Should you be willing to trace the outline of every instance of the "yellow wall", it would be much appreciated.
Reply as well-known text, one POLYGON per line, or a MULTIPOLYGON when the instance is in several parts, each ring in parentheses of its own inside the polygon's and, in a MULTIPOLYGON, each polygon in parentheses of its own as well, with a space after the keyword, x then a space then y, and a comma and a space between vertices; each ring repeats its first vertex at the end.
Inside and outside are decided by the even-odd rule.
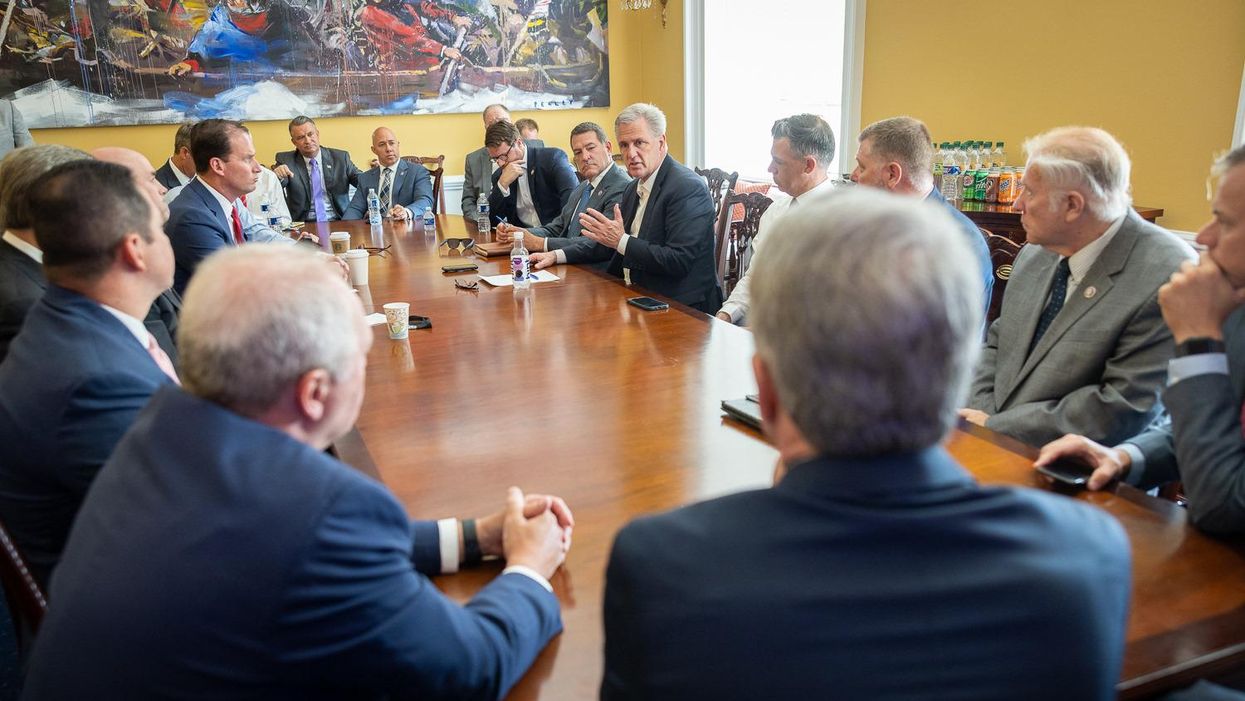
POLYGON ((1160 223, 1173 229, 1194 230, 1208 218, 1205 184, 1211 159, 1230 147, 1245 55, 1245 3, 1240 0, 1198 0, 1194 3, 1160 0, 1043 0, 1039 2, 1009 3, 963 0, 951 3, 910 0, 868 0, 861 124, 906 112, 927 122, 936 140, 1005 139, 1011 160, 1020 160, 1023 139, 1058 125, 1085 124, 1102 127, 1119 137, 1132 156, 1134 201, 1141 205, 1163 207, 1167 213, 1160 223), (953 70, 946 70, 938 52, 950 42, 957 46, 953 70), (964 49, 965 40, 979 48, 964 49))
MULTIPOLYGON (((642 85, 654 85, 655 94, 671 103, 662 105, 670 116, 670 132, 679 145, 676 157, 682 154, 683 107, 682 94, 682 0, 670 2, 670 27, 662 30, 659 11, 623 12, 619 0, 609 0, 609 42, 611 69, 611 107, 598 109, 515 112, 513 118, 532 117, 540 124, 542 137, 549 145, 569 149, 568 136, 572 127, 582 121, 596 121, 612 133, 613 116, 630 102, 659 99, 643 94, 642 85), (657 67, 642 48, 647 45, 657 52, 654 58, 670 60, 671 74, 665 66, 657 67), (665 46, 664 37, 678 37, 678 46, 665 46)), ((398 133, 405 155, 446 155, 446 173, 451 175, 462 174, 464 155, 482 145, 483 127, 479 114, 318 118, 322 144, 350 151, 357 165, 363 166, 373 157, 369 150, 371 130, 378 126, 389 126, 398 133)), ((34 130, 33 135, 38 143, 59 143, 86 149, 107 145, 125 145, 141 151, 158 167, 169 155, 176 125, 34 130)), ((261 161, 271 163, 274 152, 292 149, 285 121, 248 121, 261 161)))

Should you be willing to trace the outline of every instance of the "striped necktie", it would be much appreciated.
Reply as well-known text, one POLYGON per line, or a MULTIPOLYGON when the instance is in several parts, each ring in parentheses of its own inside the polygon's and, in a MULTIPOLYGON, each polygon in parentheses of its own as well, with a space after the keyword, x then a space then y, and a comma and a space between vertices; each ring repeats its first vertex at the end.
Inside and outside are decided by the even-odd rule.
POLYGON ((379 198, 382 206, 382 213, 387 215, 388 211, 392 208, 391 197, 392 173, 392 169, 388 168, 384 168, 384 176, 379 194, 379 198))

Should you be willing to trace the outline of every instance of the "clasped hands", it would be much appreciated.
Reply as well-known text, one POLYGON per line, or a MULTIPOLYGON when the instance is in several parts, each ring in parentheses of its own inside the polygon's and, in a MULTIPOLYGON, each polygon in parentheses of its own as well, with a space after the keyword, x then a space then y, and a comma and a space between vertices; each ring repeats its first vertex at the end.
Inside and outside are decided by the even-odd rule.
POLYGON ((518 487, 510 487, 507 493, 506 506, 499 512, 477 519, 477 536, 482 554, 504 557, 508 565, 528 567, 548 579, 564 561, 570 548, 574 521, 570 509, 559 496, 531 494, 525 496, 518 487))

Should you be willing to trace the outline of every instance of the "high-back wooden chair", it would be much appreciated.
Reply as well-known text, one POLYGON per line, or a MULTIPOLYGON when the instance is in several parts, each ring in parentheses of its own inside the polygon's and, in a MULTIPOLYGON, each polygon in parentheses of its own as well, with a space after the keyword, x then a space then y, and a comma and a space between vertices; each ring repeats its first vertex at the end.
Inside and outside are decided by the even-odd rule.
POLYGON ((26 564, 22 556, 4 526, 0 523, 0 582, 3 586, 5 596, 17 635, 18 647, 23 653, 27 651, 47 611, 47 599, 26 564))
POLYGON ((987 317, 987 325, 993 322, 999 316, 1006 286, 1010 277, 1015 259, 1024 244, 1018 243, 1007 237, 994 234, 986 229, 979 227, 989 250, 994 275, 993 290, 987 317))
POLYGON ((705 169, 695 168, 695 172, 705 179, 714 205, 715 218, 719 218, 723 210, 722 202, 725 197, 733 192, 738 178, 738 172, 727 173, 726 171, 716 168, 709 168, 705 169))
POLYGON ((758 192, 750 192, 739 194, 729 193, 725 195, 718 218, 715 236, 715 251, 717 263, 717 277, 727 297, 747 271, 752 255, 752 241, 758 232, 761 217, 772 203, 772 198, 758 192), (742 205, 743 216, 737 219, 731 215, 736 205, 742 205))
MULTIPOLYGON (((447 214, 445 197, 442 188, 442 181, 444 173, 444 155, 436 156, 402 156, 403 160, 425 166, 429 171, 432 183, 432 191, 434 202, 434 208, 441 214, 447 214)), ((416 216, 422 215, 422 212, 416 212, 416 216)))

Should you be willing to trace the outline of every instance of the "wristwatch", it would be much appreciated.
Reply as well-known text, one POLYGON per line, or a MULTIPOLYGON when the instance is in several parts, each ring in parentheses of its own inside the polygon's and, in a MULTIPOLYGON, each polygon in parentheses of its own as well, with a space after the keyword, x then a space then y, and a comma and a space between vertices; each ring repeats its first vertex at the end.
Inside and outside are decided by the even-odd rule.
POLYGON ((1203 354, 1216 353, 1224 353, 1226 349, 1225 344, 1222 340, 1205 337, 1192 337, 1176 345, 1175 356, 1180 357, 1203 354))

